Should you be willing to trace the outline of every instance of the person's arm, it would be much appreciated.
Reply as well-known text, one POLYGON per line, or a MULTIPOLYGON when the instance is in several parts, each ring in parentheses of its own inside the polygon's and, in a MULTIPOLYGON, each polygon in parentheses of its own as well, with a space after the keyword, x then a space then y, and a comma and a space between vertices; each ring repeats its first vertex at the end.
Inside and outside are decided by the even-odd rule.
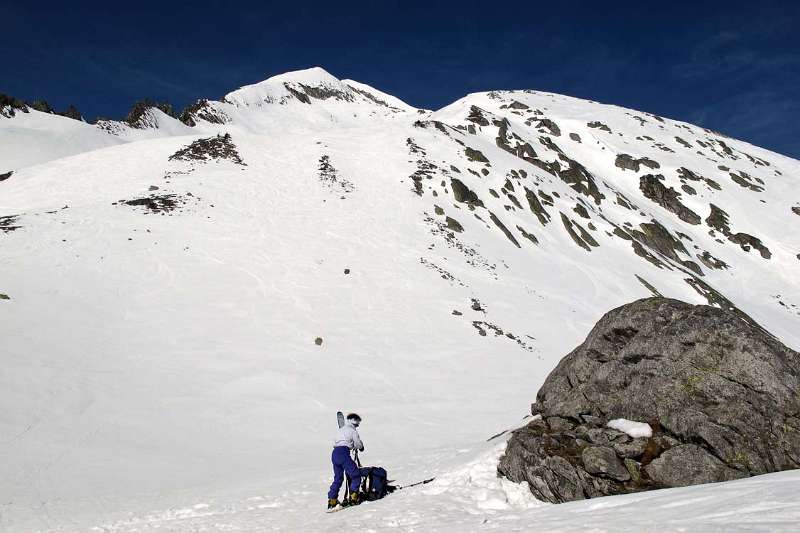
POLYGON ((353 441, 355 449, 362 452, 364 451, 364 446, 357 431, 354 428, 353 433, 353 441))

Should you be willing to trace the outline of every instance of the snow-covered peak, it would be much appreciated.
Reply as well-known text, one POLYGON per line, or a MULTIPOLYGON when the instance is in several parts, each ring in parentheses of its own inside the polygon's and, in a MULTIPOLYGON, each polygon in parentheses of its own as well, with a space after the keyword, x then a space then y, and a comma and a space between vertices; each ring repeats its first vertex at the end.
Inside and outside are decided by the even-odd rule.
POLYGON ((356 108, 381 108, 385 111, 397 112, 415 110, 400 99, 377 90, 367 85, 351 80, 340 80, 319 66, 307 69, 294 71, 274 76, 255 84, 245 86, 226 95, 221 101, 239 107, 259 107, 271 104, 302 104, 306 105, 317 104, 332 104, 336 105, 349 104, 356 108))
POLYGON ((417 109, 409 105, 400 99, 387 93, 378 90, 366 84, 361 83, 354 80, 346 79, 341 82, 346 85, 356 92, 378 104, 379 105, 406 111, 416 111, 417 109))
POLYGON ((418 111, 398 98, 353 80, 340 80, 319 66, 273 76, 263 81, 242 87, 228 94, 220 100, 200 99, 177 115, 169 105, 146 100, 136 102, 124 119, 98 119, 96 124, 65 123, 63 117, 50 113, 42 113, 26 105, 24 101, 0 94, 0 114, 4 120, 0 124, 0 139, 6 139, 0 149, 0 171, 16 170, 69 155, 86 152, 124 142, 185 135, 222 134, 229 131, 240 131, 258 134, 274 134, 289 131, 303 131, 354 126, 372 121, 400 117, 418 111))
POLYGON ((308 95, 305 88, 317 89, 316 94, 330 96, 346 97, 349 93, 346 86, 339 80, 320 67, 315 67, 307 69, 294 71, 274 76, 260 82, 242 87, 226 95, 222 101, 238 106, 259 106, 265 104, 279 103, 283 104, 293 99, 308 103, 308 95))
POLYGON ((181 113, 180 120, 203 131, 212 132, 239 130, 260 134, 272 134, 280 132, 335 127, 348 127, 362 124, 375 120, 390 119, 417 111, 397 98, 360 83, 349 80, 341 81, 320 67, 316 67, 273 76, 261 82, 242 87, 224 96, 221 101, 201 100, 181 113))

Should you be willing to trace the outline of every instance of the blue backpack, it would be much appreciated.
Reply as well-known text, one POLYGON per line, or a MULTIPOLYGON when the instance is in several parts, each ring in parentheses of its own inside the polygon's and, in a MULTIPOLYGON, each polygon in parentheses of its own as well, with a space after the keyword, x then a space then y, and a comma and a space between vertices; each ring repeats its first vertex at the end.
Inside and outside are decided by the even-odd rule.
POLYGON ((397 489, 389 483, 386 470, 380 467, 364 467, 359 469, 362 479, 360 492, 367 501, 373 501, 384 497, 397 489))

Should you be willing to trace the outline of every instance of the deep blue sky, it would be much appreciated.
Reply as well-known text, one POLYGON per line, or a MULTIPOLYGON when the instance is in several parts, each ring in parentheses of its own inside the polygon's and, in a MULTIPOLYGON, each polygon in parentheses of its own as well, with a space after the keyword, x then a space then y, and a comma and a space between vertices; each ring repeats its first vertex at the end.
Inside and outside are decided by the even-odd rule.
POLYGON ((146 97, 171 101, 178 109, 200 97, 218 98, 233 89, 286 71, 320 65, 337 77, 355 79, 397 96, 417 107, 438 108, 468 93, 494 89, 537 89, 617 104, 699 124, 800 159, 800 2, 736 1, 581 2, 565 0, 514 2, 356 1, 168 2, 79 2, 29 2, 0 0, 3 23, 0 32, 0 90, 26 100, 45 98, 57 109, 74 103, 90 120, 96 116, 123 117, 134 100, 146 97))

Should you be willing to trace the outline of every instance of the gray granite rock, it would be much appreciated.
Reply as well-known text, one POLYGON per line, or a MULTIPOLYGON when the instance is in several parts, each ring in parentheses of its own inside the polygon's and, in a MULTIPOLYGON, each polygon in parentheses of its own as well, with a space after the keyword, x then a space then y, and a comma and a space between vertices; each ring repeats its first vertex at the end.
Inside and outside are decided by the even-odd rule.
POLYGON ((585 341, 558 363, 539 391, 531 410, 543 417, 513 432, 498 468, 500 474, 516 482, 527 481, 535 497, 555 503, 590 497, 727 480, 800 467, 800 354, 786 347, 738 309, 721 309, 657 297, 634 302, 608 312, 592 330, 585 341), (634 438, 604 425, 615 417, 649 423, 654 433, 650 438, 634 438))

